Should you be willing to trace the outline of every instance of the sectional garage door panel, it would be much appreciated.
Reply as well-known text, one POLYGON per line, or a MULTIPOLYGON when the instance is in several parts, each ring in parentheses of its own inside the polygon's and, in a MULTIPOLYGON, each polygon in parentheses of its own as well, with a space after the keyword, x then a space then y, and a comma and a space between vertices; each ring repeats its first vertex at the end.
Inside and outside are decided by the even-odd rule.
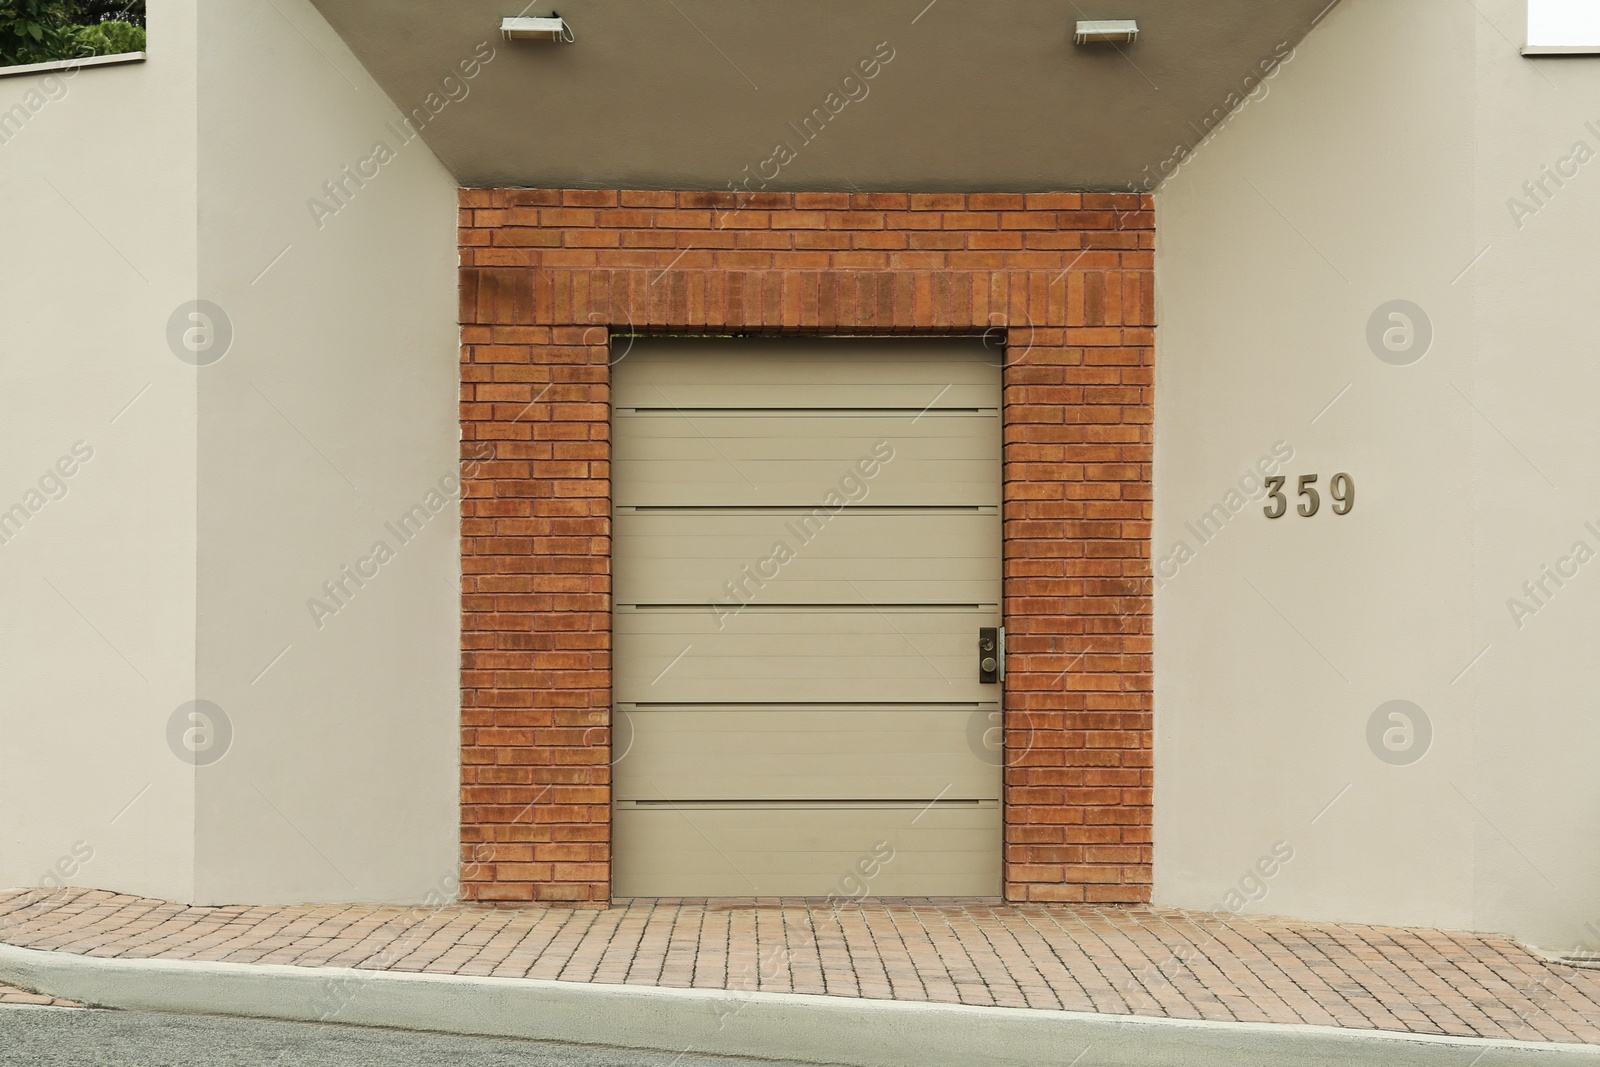
POLYGON ((637 413, 618 420, 614 428, 614 495, 618 506, 781 506, 840 509, 852 506, 998 506, 1001 488, 996 474, 1001 448, 998 414, 983 416, 912 412, 902 413, 811 414, 637 413))
POLYGON ((999 892, 1001 866, 1000 759, 989 743, 1000 706, 1000 685, 979 678, 978 631, 1001 622, 1001 360, 975 339, 811 340, 807 339, 633 339, 612 368, 614 571, 614 889, 619 895, 823 895, 879 844, 897 855, 866 887, 876 895, 991 895, 999 892))
POLYGON ((977 630, 990 616, 975 610, 884 608, 787 610, 769 606, 756 606, 722 616, 708 607, 618 610, 613 621, 616 656, 613 681, 616 700, 631 703, 765 702, 978 702, 993 699, 993 689, 978 682, 976 650, 977 630))
POLYGON ((754 342, 685 338, 624 341, 614 356, 620 356, 612 403, 619 408, 845 409, 997 407, 999 400, 998 352, 968 339, 860 339, 846 344, 836 340, 772 338, 754 342), (766 351, 757 359, 750 355, 755 344, 766 351))
POLYGON ((844 604, 866 601, 877 604, 955 603, 988 604, 996 594, 993 558, 1001 521, 998 510, 932 511, 925 509, 877 510, 846 508, 835 514, 816 515, 799 509, 718 514, 712 522, 701 511, 619 511, 614 522, 616 586, 641 603, 706 605, 713 601, 753 600, 789 604, 844 604))
POLYGON ((619 800, 808 799, 924 800, 935 796, 950 800, 993 798, 999 758, 985 747, 994 717, 992 711, 934 706, 902 708, 863 705, 836 707, 754 705, 700 708, 619 708, 617 714, 626 747, 618 754, 615 794, 619 800))
POLYGON ((1002 830, 999 803, 959 805, 733 806, 619 804, 615 810, 614 837, 617 860, 613 891, 618 896, 820 896, 864 892, 876 896, 996 896, 1001 891, 996 849, 1002 830))

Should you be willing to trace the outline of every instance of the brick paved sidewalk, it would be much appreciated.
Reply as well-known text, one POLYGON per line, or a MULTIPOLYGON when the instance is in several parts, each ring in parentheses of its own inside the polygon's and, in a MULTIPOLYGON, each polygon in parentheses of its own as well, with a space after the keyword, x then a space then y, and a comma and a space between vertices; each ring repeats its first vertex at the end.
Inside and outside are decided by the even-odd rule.
POLYGON ((80 1003, 28 992, 11 986, 0 984, 0 1006, 11 1005, 21 1005, 67 1007, 82 1007, 80 1003))
POLYGON ((604 911, 470 905, 431 908, 394 906, 197 907, 90 890, 0 892, 0 941, 19 946, 99 956, 350 967, 434 973, 801 993, 1229 1021, 1299 1023, 1432 1034, 1600 1044, 1600 973, 1547 963, 1504 936, 1240 917, 1220 920, 1206 914, 1140 906, 1003 905, 988 901, 874 901, 838 909, 818 901, 632 901, 604 911))

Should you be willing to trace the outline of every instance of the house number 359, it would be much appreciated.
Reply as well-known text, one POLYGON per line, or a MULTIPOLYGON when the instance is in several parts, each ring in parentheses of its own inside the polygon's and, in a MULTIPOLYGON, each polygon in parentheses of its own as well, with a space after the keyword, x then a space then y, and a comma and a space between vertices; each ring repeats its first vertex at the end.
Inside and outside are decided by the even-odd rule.
MULTIPOLYGON (((1333 475, 1328 484, 1328 492, 1333 502, 1331 508, 1336 515, 1347 515, 1355 507, 1356 487, 1353 479, 1349 474, 1341 472, 1333 475)), ((1301 517, 1311 517, 1317 513, 1321 505, 1321 497, 1316 487, 1319 475, 1301 475, 1297 481, 1298 502, 1295 509, 1301 517)), ((1284 490, 1286 479, 1282 475, 1267 478, 1267 486, 1270 502, 1263 510, 1268 519, 1279 519, 1287 513, 1289 502, 1284 490)))

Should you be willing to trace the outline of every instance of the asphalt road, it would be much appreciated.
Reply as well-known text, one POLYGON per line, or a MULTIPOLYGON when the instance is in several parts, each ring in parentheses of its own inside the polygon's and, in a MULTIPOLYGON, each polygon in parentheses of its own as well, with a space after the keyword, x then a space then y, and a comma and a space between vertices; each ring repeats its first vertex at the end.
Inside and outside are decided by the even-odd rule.
POLYGON ((436 1064, 451 1067, 790 1067, 789 1061, 735 1059, 676 1052, 644 1052, 498 1038, 470 1037, 335 1025, 118 1011, 0 1007, 0 1065, 7 1067, 208 1067, 429 1067, 436 1064))

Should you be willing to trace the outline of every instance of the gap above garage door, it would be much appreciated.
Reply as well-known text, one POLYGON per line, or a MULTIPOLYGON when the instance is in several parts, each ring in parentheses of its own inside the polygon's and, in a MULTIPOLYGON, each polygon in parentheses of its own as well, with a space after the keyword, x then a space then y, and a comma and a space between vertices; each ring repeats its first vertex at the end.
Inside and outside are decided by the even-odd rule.
POLYGON ((1001 892, 1000 684, 979 681, 979 629, 1001 625, 1001 396, 999 356, 976 339, 618 338, 613 369, 615 674, 614 893, 619 896, 993 896, 1001 892))

